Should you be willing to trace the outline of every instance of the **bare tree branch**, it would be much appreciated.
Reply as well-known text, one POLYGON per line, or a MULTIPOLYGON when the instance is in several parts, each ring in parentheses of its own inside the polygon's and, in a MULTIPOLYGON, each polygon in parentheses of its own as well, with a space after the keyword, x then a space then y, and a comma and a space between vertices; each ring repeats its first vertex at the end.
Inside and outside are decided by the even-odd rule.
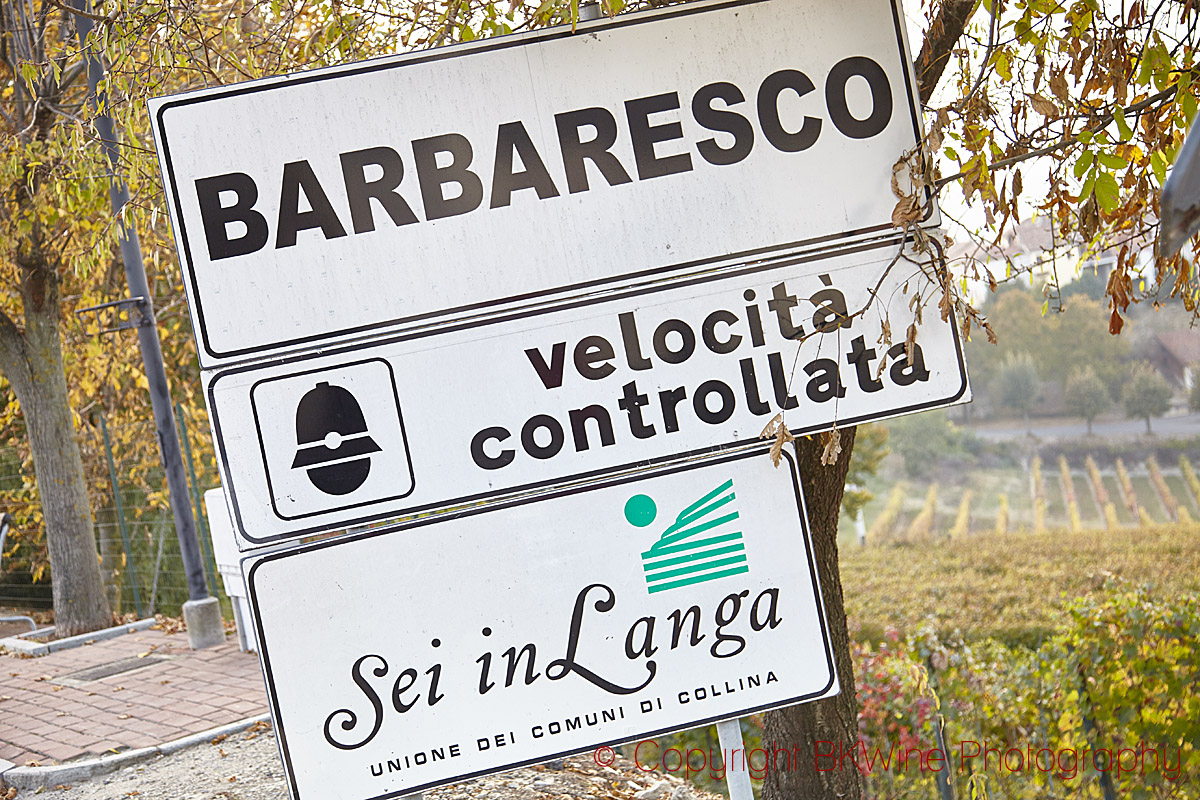
MULTIPOLYGON (((1080 134, 1073 134, 1064 137, 1058 141, 1046 146, 1021 154, 998 160, 987 166, 989 170, 1003 168, 1033 158, 1050 154, 1078 142, 1080 134)), ((1173 84, 1164 90, 1124 109, 1125 115, 1136 114, 1154 105, 1172 100, 1177 92, 1178 84, 1173 84)), ((1094 123, 1086 128, 1081 133, 1096 133, 1109 125, 1114 119, 1114 113, 1111 109, 1098 117, 1094 123)), ((939 179, 935 187, 940 190, 944 186, 965 176, 966 172, 961 171, 952 175, 939 179)))
POLYGON ((97 22, 110 23, 116 19, 118 8, 114 8, 113 12, 107 16, 98 15, 94 14, 70 7, 58 0, 42 0, 46 3, 61 10, 87 18, 97 22))
MULTIPOLYGON (((978 75, 970 89, 963 97, 959 104, 960 105, 968 101, 979 89, 987 77, 991 70, 990 62, 996 45, 998 19, 1001 8, 1000 0, 994 0, 990 16, 987 46, 980 63, 978 75)), ((923 103, 927 101, 923 98, 923 103)))

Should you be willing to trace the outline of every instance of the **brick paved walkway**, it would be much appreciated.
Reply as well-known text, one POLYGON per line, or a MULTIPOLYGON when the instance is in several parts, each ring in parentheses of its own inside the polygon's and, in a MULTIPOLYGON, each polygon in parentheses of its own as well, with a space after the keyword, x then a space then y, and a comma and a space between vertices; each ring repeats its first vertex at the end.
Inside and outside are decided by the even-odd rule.
POLYGON ((6 652, 0 656, 0 758, 24 767, 32 761, 44 766, 159 744, 267 712, 266 697, 257 655, 240 652, 232 636, 222 645, 198 651, 188 649, 186 634, 146 630, 34 658, 22 658, 6 652))

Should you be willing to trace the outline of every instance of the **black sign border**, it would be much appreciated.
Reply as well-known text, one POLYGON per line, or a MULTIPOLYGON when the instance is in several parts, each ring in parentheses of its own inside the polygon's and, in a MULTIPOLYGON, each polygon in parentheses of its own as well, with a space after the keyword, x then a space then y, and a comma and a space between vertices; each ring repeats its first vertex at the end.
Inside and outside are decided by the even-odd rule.
MULTIPOLYGON (((434 788, 593 751, 601 747, 625 744, 802 703, 822 698, 838 683, 824 603, 813 555, 813 546, 804 497, 795 460, 785 447, 782 452, 793 486, 801 533, 804 539, 810 580, 817 602, 817 610, 829 679, 825 686, 814 692, 758 706, 753 706, 684 724, 606 741, 474 772, 370 797, 363 800, 386 800, 410 795, 434 788)), ((301 800, 292 769, 292 762, 276 693, 254 582, 255 575, 260 565, 295 555, 344 545, 393 533, 408 532, 452 518, 439 515, 351 536, 309 544, 262 556, 250 556, 242 560, 242 568, 252 609, 261 665, 268 693, 274 727, 287 778, 292 800, 301 800), (253 559, 253 563, 246 572, 245 562, 253 559)), ((722 455, 690 460, 660 469, 595 482, 539 495, 488 504, 454 514, 454 519, 482 514, 565 496, 574 495, 703 467, 750 458, 767 458, 771 446, 758 443, 753 448, 722 455)), ((838 686, 838 691, 846 691, 847 687, 838 686)))
MULTIPOLYGON (((873 226, 698 260, 662 266, 405 317, 399 317, 370 324, 261 345, 222 351, 211 346, 181 203, 163 115, 172 108, 326 80, 333 80, 507 48, 532 45, 578 35, 594 29, 608 31, 632 25, 651 23, 665 17, 684 16, 767 2, 783 3, 787 0, 733 0, 712 4, 688 4, 578 24, 578 33, 565 25, 547 29, 437 48, 424 53, 382 57, 363 62, 357 68, 332 67, 302 73, 281 81, 278 77, 260 79, 234 85, 229 90, 169 100, 159 107, 154 118, 164 175, 170 185, 180 244, 184 277, 190 286, 191 308, 202 366, 208 356, 215 360, 230 363, 263 354, 291 350, 325 340, 339 340, 385 328, 480 312, 500 306, 588 290, 623 281, 646 279, 674 272, 688 272, 721 262, 758 259, 780 251, 884 232, 893 229, 890 220, 873 226)), ((922 138, 902 14, 897 0, 887 0, 891 7, 915 142, 922 138)), ((932 190, 925 188, 925 223, 935 214, 932 190)))

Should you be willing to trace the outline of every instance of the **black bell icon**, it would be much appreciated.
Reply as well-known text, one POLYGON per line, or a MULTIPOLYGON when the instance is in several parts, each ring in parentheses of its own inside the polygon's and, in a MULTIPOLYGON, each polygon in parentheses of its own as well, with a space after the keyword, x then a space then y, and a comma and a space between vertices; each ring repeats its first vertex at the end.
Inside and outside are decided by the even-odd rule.
POLYGON ((310 481, 323 492, 334 495, 348 494, 361 487, 370 473, 371 454, 382 450, 370 436, 361 406, 352 393, 344 387, 320 381, 300 399, 296 414, 296 432, 298 448, 291 468, 305 468, 310 481))

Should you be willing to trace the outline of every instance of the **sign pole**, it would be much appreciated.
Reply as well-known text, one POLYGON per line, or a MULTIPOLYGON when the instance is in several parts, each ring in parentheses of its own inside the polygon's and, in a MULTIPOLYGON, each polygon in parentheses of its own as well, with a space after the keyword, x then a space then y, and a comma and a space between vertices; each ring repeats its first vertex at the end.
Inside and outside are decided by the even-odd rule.
POLYGON ((718 738, 725 762, 727 783, 730 800, 754 800, 740 722, 739 718, 716 723, 718 738), (739 751, 742 755, 740 762, 735 755, 739 751))
POLYGON ((189 598, 183 609, 191 649, 201 649, 225 641, 218 601, 209 594, 199 545, 188 497, 187 484, 151 298, 136 230, 125 214, 130 197, 128 187, 119 174, 119 157, 116 132, 108 108, 107 92, 99 87, 104 78, 104 64, 88 39, 95 23, 88 17, 91 7, 89 0, 74 0, 77 33, 86 66, 90 101, 95 107, 94 123, 110 167, 110 196, 118 232, 118 241, 131 296, 141 300, 139 307, 141 318, 137 328, 161 456, 169 488, 168 492, 188 584, 189 598))

